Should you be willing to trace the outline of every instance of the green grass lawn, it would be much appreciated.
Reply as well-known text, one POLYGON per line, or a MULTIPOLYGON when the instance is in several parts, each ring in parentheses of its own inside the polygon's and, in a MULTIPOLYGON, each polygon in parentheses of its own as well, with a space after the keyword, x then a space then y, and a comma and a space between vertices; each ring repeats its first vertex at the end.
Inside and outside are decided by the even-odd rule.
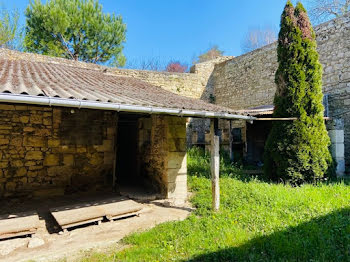
POLYGON ((108 254, 94 253, 88 255, 81 261, 258 261, 350 261, 350 188, 345 181, 316 185, 305 185, 297 188, 286 185, 269 183, 243 176, 238 169, 230 165, 225 160, 221 161, 222 171, 220 183, 221 187, 221 211, 217 213, 211 212, 211 183, 209 179, 209 159, 200 152, 193 149, 190 153, 188 164, 189 175, 189 186, 194 195, 191 201, 197 209, 189 218, 181 222, 171 222, 160 225, 146 232, 134 234, 124 239, 122 242, 130 246, 122 251, 108 254))

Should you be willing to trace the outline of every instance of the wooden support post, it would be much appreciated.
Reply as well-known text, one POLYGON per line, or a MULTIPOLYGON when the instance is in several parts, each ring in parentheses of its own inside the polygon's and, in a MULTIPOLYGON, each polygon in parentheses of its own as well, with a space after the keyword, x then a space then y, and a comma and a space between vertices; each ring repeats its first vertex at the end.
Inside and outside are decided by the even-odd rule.
POLYGON ((232 164, 234 160, 233 144, 232 126, 232 122, 233 121, 229 120, 229 144, 230 160, 232 164))
POLYGON ((113 192, 116 192, 117 186, 117 176, 116 172, 117 164, 117 138, 118 140, 117 136, 119 123, 119 116, 117 112, 116 113, 115 117, 116 123, 115 128, 116 128, 115 132, 114 141, 114 151, 113 168, 112 188, 113 192))
POLYGON ((220 198, 219 177, 219 167, 220 163, 219 146, 220 140, 219 142, 218 127, 218 119, 211 119, 211 126, 210 130, 211 142, 211 165, 212 187, 212 206, 214 211, 218 211, 219 210, 220 202, 220 198))

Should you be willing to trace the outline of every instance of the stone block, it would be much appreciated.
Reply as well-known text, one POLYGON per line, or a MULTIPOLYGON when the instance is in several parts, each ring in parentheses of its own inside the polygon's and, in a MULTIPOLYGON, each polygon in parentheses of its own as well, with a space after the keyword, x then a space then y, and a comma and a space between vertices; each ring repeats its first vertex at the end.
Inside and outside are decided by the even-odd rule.
POLYGON ((47 118, 43 118, 43 124, 47 126, 53 125, 52 124, 52 119, 49 117, 45 117, 47 118))
POLYGON ((29 121, 29 116, 21 116, 19 119, 21 123, 27 124, 29 121))
POLYGON ((22 136, 18 136, 20 137, 12 137, 10 143, 10 145, 17 146, 15 147, 20 147, 22 144, 22 136))
POLYGON ((23 167, 24 165, 22 160, 12 160, 11 162, 11 166, 16 167, 23 167))
POLYGON ((73 166, 74 164, 74 155, 72 154, 65 154, 63 157, 63 164, 66 166, 73 166))
POLYGON ((331 152, 333 157, 338 158, 344 158, 344 153, 345 151, 344 144, 342 143, 338 144, 332 144, 331 147, 331 152))
POLYGON ((28 110, 28 106, 26 105, 15 105, 15 109, 17 110, 24 111, 28 110))
POLYGON ((21 177, 26 175, 27 173, 27 169, 25 167, 21 167, 17 169, 15 175, 17 177, 21 177))
POLYGON ((344 143, 344 130, 329 130, 328 133, 332 143, 344 143))
POLYGON ((25 166, 30 167, 31 166, 35 166, 36 164, 36 162, 34 161, 26 161, 24 165, 25 166))
POLYGON ((187 173, 179 172, 179 170, 177 169, 168 169, 167 172, 168 180, 167 178, 168 183, 172 183, 183 182, 183 181, 187 182, 187 173))
MULTIPOLYGON (((168 158, 167 165, 166 167, 171 169, 186 170, 187 164, 187 154, 184 152, 172 152, 168 153, 168 158)), ((183 171, 186 172, 188 171, 183 171)), ((182 172, 181 170, 180 172, 182 172)))
POLYGON ((46 146, 46 141, 45 137, 37 136, 25 136, 23 141, 23 145, 25 146, 42 147, 46 146))
POLYGON ((4 124, 6 125, 0 125, 0 130, 11 130, 12 128, 12 126, 8 125, 4 124))
POLYGON ((180 138, 169 138, 168 143, 168 148, 169 152, 186 152, 187 145, 186 143, 186 139, 180 138))
POLYGON ((0 106, 0 110, 12 110, 10 111, 15 110, 15 106, 14 105, 2 104, 1 102, 0 106))
POLYGON ((345 174, 345 162, 344 158, 337 158, 335 159, 336 163, 336 172, 337 176, 341 177, 342 176, 345 174))
POLYGON ((168 190, 167 195, 168 198, 186 198, 187 196, 187 182, 185 181, 181 182, 173 183, 168 183, 167 190, 168 190))
POLYGON ((8 168, 8 161, 1 161, 0 164, 0 168, 8 168))
POLYGON ((37 114, 33 113, 32 113, 30 117, 30 123, 35 124, 41 124, 43 123, 43 119, 42 115, 37 114))
POLYGON ((55 139, 49 138, 48 141, 48 147, 58 147, 60 145, 60 141, 59 139, 55 139))
POLYGON ((24 127, 23 130, 25 132, 34 132, 35 130, 35 128, 33 127, 24 127))
POLYGON ((103 140, 103 144, 102 145, 98 145, 96 146, 96 150, 99 152, 109 152, 113 151, 114 147, 113 140, 103 140))
POLYGON ((44 159, 44 166, 58 166, 59 164, 59 155, 55 154, 47 154, 44 159))
POLYGON ((93 153, 91 156, 90 160, 89 158, 89 163, 94 166, 102 165, 104 163, 104 159, 103 155, 105 154, 101 153, 93 153))
POLYGON ((167 118, 169 126, 170 125, 185 125, 187 120, 187 118, 174 116, 168 116, 167 118))
POLYGON ((182 125, 169 125, 168 130, 168 138, 181 138, 186 139, 186 125, 184 124, 182 125))
POLYGON ((26 153, 25 159, 30 160, 42 160, 43 158, 43 153, 39 151, 30 151, 26 153))
POLYGON ((5 138, 0 138, 0 145, 5 145, 9 144, 9 139, 5 138))

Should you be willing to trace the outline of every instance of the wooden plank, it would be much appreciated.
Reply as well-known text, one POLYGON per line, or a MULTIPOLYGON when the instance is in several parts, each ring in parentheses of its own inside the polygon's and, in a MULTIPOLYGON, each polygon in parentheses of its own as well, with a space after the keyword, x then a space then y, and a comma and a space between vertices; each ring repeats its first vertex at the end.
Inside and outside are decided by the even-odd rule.
POLYGON ((84 204, 80 205, 72 205, 59 207, 50 209, 51 213, 59 225, 63 228, 67 228, 75 226, 79 224, 80 225, 97 221, 102 220, 104 216, 104 210, 98 206, 94 206, 90 204, 84 204))
POLYGON ((218 211, 220 206, 220 198, 219 177, 219 167, 220 163, 219 146, 220 143, 218 133, 218 119, 211 119, 211 128, 210 132, 211 138, 211 165, 212 187, 212 206, 214 211, 218 211))
POLYGON ((113 216, 106 216, 106 218, 110 221, 119 219, 133 216, 139 216, 140 214, 139 210, 138 212, 129 213, 121 215, 113 216))
POLYGON ((133 213, 138 212, 144 207, 140 204, 132 200, 128 199, 126 200, 119 200, 105 204, 100 206, 104 211, 105 215, 108 219, 112 219, 122 215, 124 215, 128 216, 133 213))
POLYGON ((105 215, 107 219, 111 220, 123 217, 126 217, 138 214, 143 206, 135 201, 128 199, 124 197, 119 197, 115 198, 111 198, 77 205, 72 205, 54 208, 49 210, 55 219, 62 229, 67 229, 73 227, 91 223, 94 222, 98 222, 102 221, 105 215))
POLYGON ((31 212, 29 213, 24 213, 12 214, 6 215, 1 217, 0 222, 0 239, 2 239, 26 235, 30 235, 36 233, 37 230, 39 226, 39 218, 36 212, 31 212))
POLYGON ((91 219, 83 221, 81 221, 74 223, 69 224, 61 226, 62 229, 67 229, 73 227, 87 224, 97 222, 99 222, 103 220, 103 217, 99 217, 97 218, 91 219))

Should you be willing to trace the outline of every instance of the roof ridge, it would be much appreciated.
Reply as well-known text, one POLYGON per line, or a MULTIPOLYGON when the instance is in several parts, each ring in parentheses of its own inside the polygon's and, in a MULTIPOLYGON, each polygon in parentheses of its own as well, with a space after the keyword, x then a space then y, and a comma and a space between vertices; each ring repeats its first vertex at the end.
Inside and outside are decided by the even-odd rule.
POLYGON ((113 69, 117 69, 106 66, 87 62, 73 60, 69 59, 60 57, 55 57, 47 55, 19 51, 0 47, 0 55, 1 59, 16 60, 20 60, 32 62, 36 62, 56 64, 73 67, 93 70, 98 71, 105 71, 113 69))

